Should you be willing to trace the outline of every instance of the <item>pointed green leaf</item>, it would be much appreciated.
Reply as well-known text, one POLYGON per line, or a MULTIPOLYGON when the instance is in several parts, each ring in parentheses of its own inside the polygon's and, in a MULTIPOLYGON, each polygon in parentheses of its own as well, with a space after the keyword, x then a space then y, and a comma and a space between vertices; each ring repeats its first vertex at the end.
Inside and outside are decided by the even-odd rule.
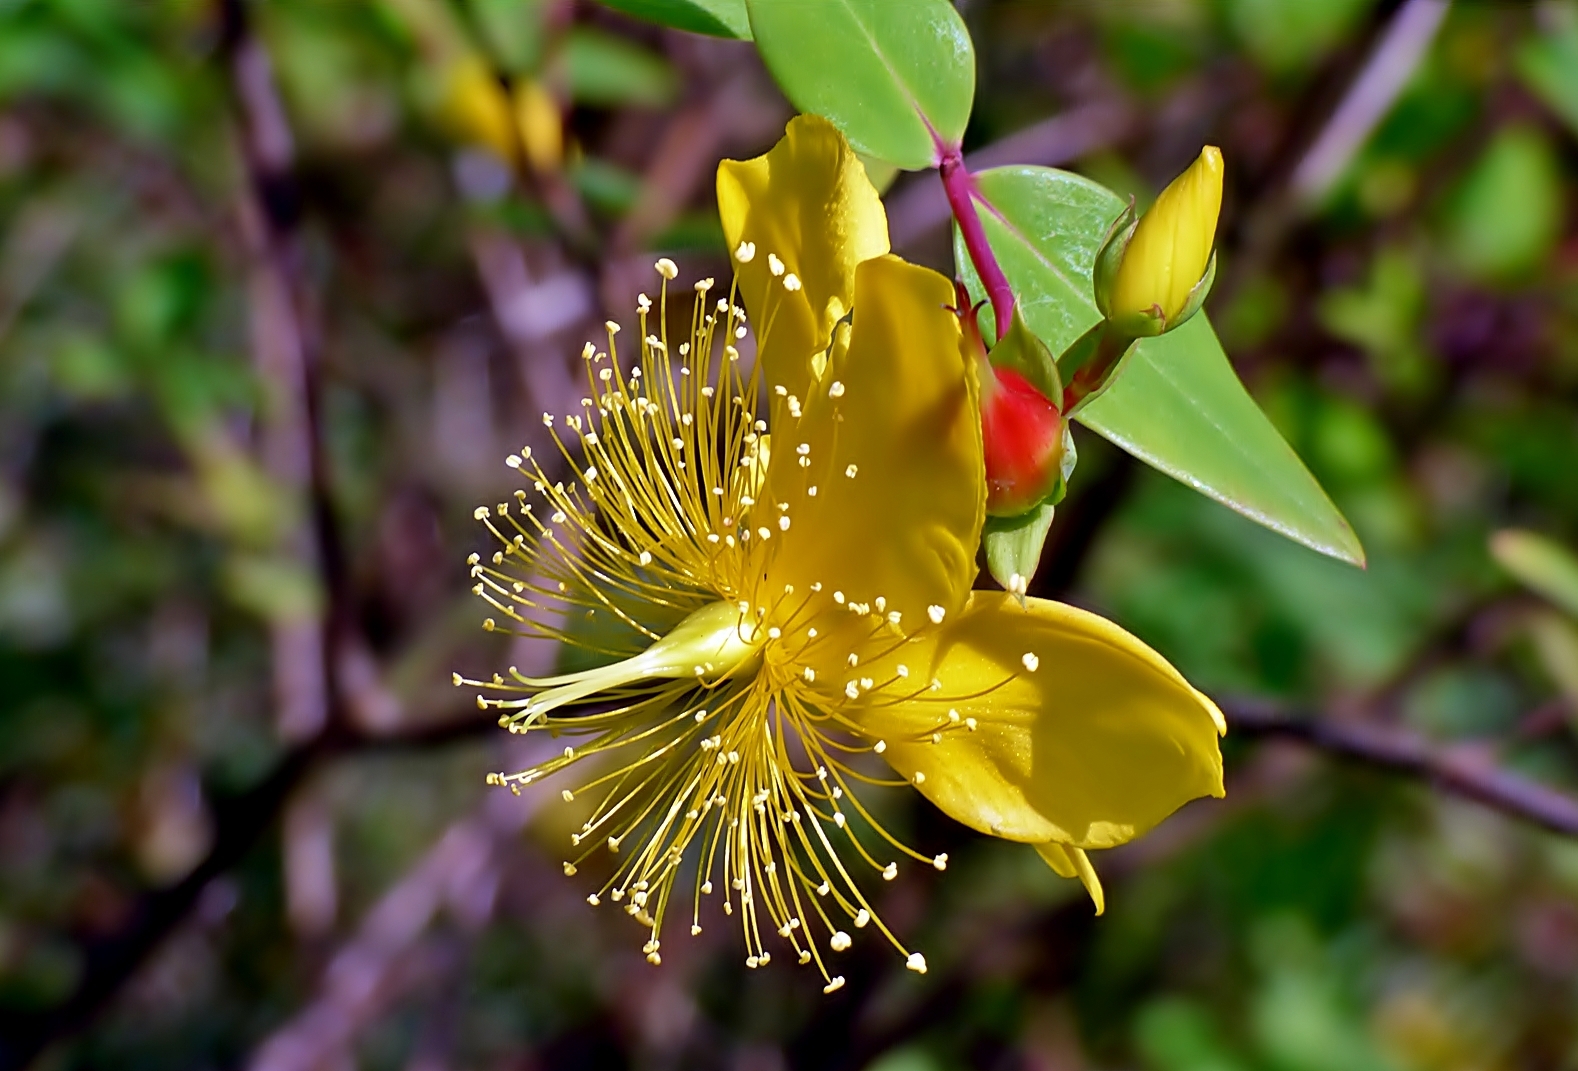
POLYGON ((1492 555, 1498 563, 1524 585, 1573 616, 1578 618, 1578 556, 1553 540, 1530 531, 1507 529, 1498 532, 1491 538, 1490 547, 1492 555))
POLYGON ((973 45, 963 20, 947 0, 746 0, 752 31, 765 63, 790 101, 801 111, 824 116, 840 128, 858 152, 913 171, 934 165, 936 156, 932 130, 945 143, 958 145, 971 113, 975 83, 973 45))
MULTIPOLYGON (((1132 455, 1244 515, 1311 548, 1343 561, 1363 565, 1364 552, 1350 526, 1242 386, 1203 313, 1169 334, 1140 341, 1116 383, 1075 417, 1132 455)), ((1112 191, 1079 176, 1047 168, 1016 166, 985 171, 976 177, 990 210, 982 213, 988 238, 1020 301, 1026 321, 1054 351, 1061 353, 1100 320, 1092 297, 1091 269, 1105 233, 1124 205, 1112 191)), ((956 237, 956 260, 973 294, 981 291, 966 254, 956 237)))
POLYGON ((677 29, 713 36, 750 40, 752 35, 744 0, 601 0, 605 5, 634 17, 677 29))

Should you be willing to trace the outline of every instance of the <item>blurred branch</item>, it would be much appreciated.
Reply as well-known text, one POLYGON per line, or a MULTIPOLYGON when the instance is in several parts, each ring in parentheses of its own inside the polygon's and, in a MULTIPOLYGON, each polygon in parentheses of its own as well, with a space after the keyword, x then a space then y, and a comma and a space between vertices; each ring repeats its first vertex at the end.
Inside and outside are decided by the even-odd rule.
POLYGON ((1305 211, 1320 200, 1341 177, 1391 108, 1423 61, 1449 9, 1452 0, 1384 0, 1372 10, 1372 20, 1357 63, 1341 63, 1324 78, 1313 79, 1300 113, 1269 166, 1255 179, 1240 183, 1239 191, 1253 206, 1236 227, 1236 256, 1228 262, 1230 270, 1218 284, 1214 304, 1218 306, 1246 280, 1258 276, 1305 211), (1334 108, 1328 110, 1333 80, 1343 87, 1334 108))
POLYGON ((411 869, 389 887, 365 915, 356 932, 334 955, 322 973, 317 996, 258 1046, 247 1065, 251 1071, 307 1071, 348 1061, 357 1037, 409 989, 413 980, 399 968, 419 949, 422 935, 446 907, 468 933, 480 930, 492 916, 499 878, 498 852, 529 821, 544 795, 536 792, 523 801, 503 793, 490 793, 477 812, 453 823, 411 869))
POLYGON ((1337 722, 1317 717, 1295 716, 1269 705, 1243 700, 1228 700, 1220 702, 1232 735, 1293 740, 1323 752, 1427 782, 1443 792, 1471 800, 1504 814, 1566 836, 1578 837, 1578 799, 1503 769, 1481 748, 1448 747, 1435 744, 1410 731, 1366 723, 1337 722))
POLYGON ((87 947, 81 977, 73 993, 54 1007, 26 1015, 8 1014, 0 1018, 0 1071, 21 1071, 39 1057, 50 1044, 77 1031, 97 1015, 192 912, 209 883, 238 865, 272 826, 290 797, 310 772, 327 759, 354 754, 409 749, 422 749, 477 736, 496 727, 495 719, 469 716, 398 733, 370 734, 332 725, 311 740, 289 750, 259 784, 238 795, 213 797, 213 848, 181 882, 141 896, 121 930, 87 947))
POLYGON ((1296 167, 1290 182, 1291 193, 1301 205, 1319 202, 1343 174, 1381 120, 1386 116, 1423 60, 1450 8, 1450 0, 1408 0, 1393 18, 1335 111, 1296 167))

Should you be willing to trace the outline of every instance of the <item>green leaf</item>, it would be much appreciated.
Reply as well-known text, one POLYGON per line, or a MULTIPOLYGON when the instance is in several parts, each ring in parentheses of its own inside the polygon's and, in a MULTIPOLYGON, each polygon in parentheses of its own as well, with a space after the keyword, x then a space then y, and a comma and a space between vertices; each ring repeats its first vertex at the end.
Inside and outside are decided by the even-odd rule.
MULTIPOLYGON (((1242 386, 1203 313, 1168 334, 1140 341, 1119 378, 1104 395, 1083 409, 1075 418, 1144 462, 1287 537, 1340 560, 1363 565, 1364 552, 1350 526, 1242 386)), ((1016 292, 1027 324, 1056 352, 1062 352, 1100 320, 1092 295, 1090 274, 1099 245, 1124 201, 1100 185, 1070 173, 1040 167, 1018 166, 988 170, 975 177, 991 210, 982 213, 988 238, 1016 292)), ((956 260, 973 294, 982 289, 956 234, 956 260)))
POLYGON ((712 36, 750 40, 752 36, 745 0, 601 0, 607 6, 637 18, 677 29, 712 36))
POLYGON ((468 12, 500 66, 511 75, 521 75, 535 70, 541 61, 544 42, 545 0, 468 0, 468 12))
POLYGON ((578 103, 611 107, 629 105, 664 107, 677 95, 679 84, 674 70, 664 58, 632 42, 592 28, 583 26, 572 29, 565 39, 563 55, 571 97, 578 103))
POLYGON ((1524 83, 1574 131, 1578 133, 1578 25, 1567 25, 1554 32, 1541 34, 1529 40, 1517 51, 1516 68, 1524 83))
POLYGON ((1055 508, 1050 502, 1043 502, 1024 514, 1011 518, 987 517, 982 538, 989 571, 995 580, 1006 590, 1015 591, 1014 577, 1022 578, 1026 585, 1033 578, 1039 566, 1043 545, 1053 520, 1055 508))
POLYGON ((958 145, 971 114, 975 84, 974 48, 962 18, 946 0, 747 0, 751 27, 763 59, 787 97, 800 111, 824 116, 840 128, 858 152, 912 171, 935 165, 934 132, 945 144, 958 145))
POLYGON ((1555 605, 1578 619, 1578 556, 1554 541, 1531 531, 1508 529, 1497 532, 1490 540, 1490 551, 1495 560, 1520 582, 1555 605))
POLYGON ((1501 129, 1456 190, 1447 224, 1447 241, 1455 259, 1462 268, 1476 278, 1494 281, 1528 274, 1545 261, 1561 235, 1564 196, 1561 169, 1550 143, 1538 129, 1519 125, 1501 129))

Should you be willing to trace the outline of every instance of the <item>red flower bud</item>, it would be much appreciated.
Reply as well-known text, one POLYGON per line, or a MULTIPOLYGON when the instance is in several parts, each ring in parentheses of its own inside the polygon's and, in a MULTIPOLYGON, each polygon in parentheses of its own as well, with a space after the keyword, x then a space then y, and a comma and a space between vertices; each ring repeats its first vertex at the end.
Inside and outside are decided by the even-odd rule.
POLYGON ((1009 368, 989 369, 982 365, 981 405, 987 492, 987 513, 998 516, 1012 516, 1024 513, 1053 493, 1063 478, 1064 422, 1058 407, 1035 388, 1021 373, 1009 368))

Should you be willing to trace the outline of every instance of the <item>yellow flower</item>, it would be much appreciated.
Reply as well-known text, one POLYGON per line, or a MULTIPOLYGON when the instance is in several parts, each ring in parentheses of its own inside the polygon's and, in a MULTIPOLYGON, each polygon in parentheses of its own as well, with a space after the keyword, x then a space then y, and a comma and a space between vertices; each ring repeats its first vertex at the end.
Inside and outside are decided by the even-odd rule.
POLYGON ((511 458, 538 495, 478 511, 501 544, 488 563, 472 557, 477 592, 520 634, 555 638, 599 665, 540 680, 516 672, 467 683, 512 732, 547 730, 567 746, 549 762, 489 780, 516 790, 574 766, 580 780, 562 793, 590 804, 564 869, 599 873, 590 903, 616 902, 649 931, 647 958, 659 963, 661 930, 677 891, 694 933, 712 896, 740 923, 751 967, 767 963, 777 947, 818 968, 829 992, 844 984, 835 957, 869 924, 922 972, 926 961, 878 918, 868 888, 909 861, 942 870, 948 862, 893 838, 857 798, 860 785, 910 783, 953 817, 981 831, 1034 845, 1058 873, 1083 878, 1100 906, 1100 889, 1085 853, 1135 837, 1191 797, 1221 793, 1220 714, 1163 659, 1113 624, 1067 605, 970 591, 984 512, 984 471, 976 389, 946 278, 887 254, 886 219, 860 163, 830 124, 802 116, 766 157, 720 167, 718 199, 737 270, 737 291, 715 300, 712 279, 698 282, 690 332, 681 342, 666 333, 672 261, 657 262, 665 283, 656 304, 642 298, 634 357, 623 355, 612 324, 605 349, 585 348, 589 392, 577 413, 547 421, 570 474, 560 483, 527 454, 511 458), (737 348, 748 335, 737 295, 749 306, 758 356, 749 366, 737 348))
POLYGON ((1197 309, 1209 288, 1208 271, 1213 265, 1212 248, 1222 199, 1223 165, 1220 149, 1207 145, 1193 164, 1170 184, 1135 226, 1127 212, 1128 227, 1117 229, 1098 259, 1097 298, 1104 315, 1127 334, 1135 336, 1157 334, 1181 324, 1197 309))

